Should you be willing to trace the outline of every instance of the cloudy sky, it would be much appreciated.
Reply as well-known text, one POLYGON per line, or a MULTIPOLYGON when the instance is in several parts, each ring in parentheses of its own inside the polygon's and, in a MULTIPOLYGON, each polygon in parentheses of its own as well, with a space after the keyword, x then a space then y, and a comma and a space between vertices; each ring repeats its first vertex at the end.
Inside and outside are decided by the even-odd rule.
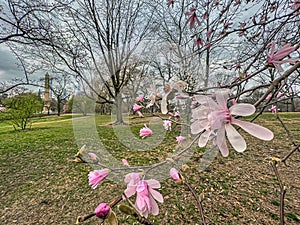
POLYGON ((6 44, 1 44, 0 47, 0 81, 7 81, 17 77, 20 78, 24 77, 24 73, 21 68, 18 67, 16 58, 12 52, 10 52, 9 48, 4 45, 6 44))
MULTIPOLYGON (((6 83, 7 81, 8 85, 13 80, 16 78, 21 79, 25 82, 25 75, 24 71, 22 67, 18 65, 19 63, 16 56, 14 54, 5 44, 0 44, 0 85, 2 82, 6 83)), ((34 80, 38 80, 38 79, 43 77, 46 72, 47 71, 39 71, 34 74, 29 74, 29 79, 34 80)), ((38 88, 33 86, 26 86, 27 89, 35 91, 39 89, 38 88)))

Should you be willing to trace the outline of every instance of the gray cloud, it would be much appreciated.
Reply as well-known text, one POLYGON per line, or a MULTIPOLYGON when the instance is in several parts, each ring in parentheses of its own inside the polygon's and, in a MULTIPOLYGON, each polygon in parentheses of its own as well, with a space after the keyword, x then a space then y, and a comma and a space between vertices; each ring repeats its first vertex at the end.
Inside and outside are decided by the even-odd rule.
POLYGON ((7 80, 11 80, 15 78, 22 78, 24 77, 24 73, 21 68, 17 65, 17 60, 13 53, 9 50, 9 48, 2 44, 1 46, 0 44, 0 80, 2 81, 7 80))

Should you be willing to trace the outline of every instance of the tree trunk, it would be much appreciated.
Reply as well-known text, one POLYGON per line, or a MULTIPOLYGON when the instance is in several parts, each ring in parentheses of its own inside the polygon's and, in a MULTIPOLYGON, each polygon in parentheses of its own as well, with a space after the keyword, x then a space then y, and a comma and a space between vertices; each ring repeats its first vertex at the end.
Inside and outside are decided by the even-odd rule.
MULTIPOLYGON (((295 105, 295 102, 293 97, 291 97, 291 112, 295 112, 295 107, 296 109, 295 105)), ((294 94, 293 95, 294 97, 294 94)))
POLYGON ((57 116, 60 116, 61 108, 61 101, 60 97, 57 97, 57 116))
POLYGON ((208 87, 209 77, 210 69, 209 71, 210 59, 210 54, 209 49, 208 47, 206 51, 206 55, 205 70, 205 74, 204 87, 208 87))
POLYGON ((115 101, 116 111, 116 119, 117 119, 115 123, 116 124, 124 124, 122 113, 122 97, 120 92, 116 97, 115 101))

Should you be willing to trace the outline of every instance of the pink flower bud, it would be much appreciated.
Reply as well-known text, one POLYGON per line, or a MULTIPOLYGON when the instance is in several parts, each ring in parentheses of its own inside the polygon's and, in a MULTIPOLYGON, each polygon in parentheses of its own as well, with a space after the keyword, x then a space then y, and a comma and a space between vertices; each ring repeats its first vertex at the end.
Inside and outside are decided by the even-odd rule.
POLYGON ((272 98, 272 94, 268 94, 268 97, 267 95, 266 100, 268 100, 272 98))
POLYGON ((163 123, 164 129, 168 131, 171 131, 172 125, 172 121, 168 120, 164 120, 163 123))
POLYGON ((127 160, 126 159, 122 159, 122 161, 123 165, 128 166, 129 166, 129 164, 127 160))
POLYGON ((279 98, 285 95, 281 93, 278 93, 277 98, 279 98))
POLYGON ((96 207, 96 208, 94 212, 98 218, 103 219, 105 219, 108 215, 110 211, 110 205, 106 203, 102 203, 100 204, 96 207))
POLYGON ((151 129, 146 126, 146 124, 144 125, 145 127, 140 130, 140 136, 143 138, 153 135, 151 134, 153 133, 151 129))
POLYGON ((171 168, 170 171, 170 176, 176 181, 181 180, 180 177, 178 170, 174 168, 171 168))
POLYGON ((277 113, 277 107, 274 105, 271 106, 271 111, 273 114, 277 113))
POLYGON ((180 114, 177 110, 174 115, 175 119, 179 119, 180 118, 180 114))
POLYGON ((88 174, 89 184, 94 189, 98 186, 99 182, 100 184, 102 180, 104 180, 109 173, 111 171, 108 169, 105 169, 101 170, 96 170, 92 171, 88 174))
POLYGON ((176 136, 176 140, 178 144, 181 144, 185 139, 186 138, 182 136, 178 136, 177 138, 176 136))
POLYGON ((141 109, 143 107, 137 104, 134 104, 133 109, 135 111, 137 111, 141 109))
POLYGON ((140 102, 143 102, 144 101, 144 97, 145 96, 142 95, 138 96, 136 100, 140 102))
POLYGON ((92 153, 88 153, 89 157, 94 160, 97 160, 98 158, 96 154, 92 153))

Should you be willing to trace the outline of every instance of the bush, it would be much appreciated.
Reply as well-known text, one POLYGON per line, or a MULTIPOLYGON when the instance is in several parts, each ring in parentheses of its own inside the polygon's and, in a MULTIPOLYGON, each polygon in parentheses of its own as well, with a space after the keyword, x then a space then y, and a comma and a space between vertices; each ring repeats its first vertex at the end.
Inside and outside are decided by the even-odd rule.
POLYGON ((30 125, 31 123, 31 118, 35 116, 36 114, 41 112, 43 105, 42 99, 37 95, 32 93, 24 93, 9 98, 4 101, 4 106, 5 104, 7 114, 9 114, 12 119, 11 118, 11 123, 12 123, 15 130, 18 128, 25 130, 29 123, 30 125))

